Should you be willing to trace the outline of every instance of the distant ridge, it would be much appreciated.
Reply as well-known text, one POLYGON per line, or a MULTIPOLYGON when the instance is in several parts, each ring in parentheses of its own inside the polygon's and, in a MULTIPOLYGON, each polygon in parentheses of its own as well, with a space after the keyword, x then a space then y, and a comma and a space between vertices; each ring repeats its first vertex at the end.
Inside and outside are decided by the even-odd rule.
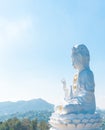
POLYGON ((6 115, 18 112, 21 113, 31 111, 42 111, 47 110, 45 111, 53 110, 54 106, 55 105, 51 104, 44 100, 40 98, 36 99, 34 99, 27 101, 19 100, 21 101, 14 102, 8 101, 4 102, 0 102, 0 115, 6 115))

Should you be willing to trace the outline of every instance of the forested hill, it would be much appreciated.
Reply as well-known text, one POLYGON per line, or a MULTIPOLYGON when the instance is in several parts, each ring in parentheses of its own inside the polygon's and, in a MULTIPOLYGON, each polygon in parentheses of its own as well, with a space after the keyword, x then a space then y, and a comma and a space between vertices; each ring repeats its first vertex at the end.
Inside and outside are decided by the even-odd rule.
POLYGON ((6 115, 16 113, 16 112, 20 113, 24 113, 30 111, 46 111, 53 110, 54 105, 49 103, 42 99, 33 99, 28 101, 24 101, 10 102, 11 101, 5 102, 0 102, 0 117, 2 115, 6 115))

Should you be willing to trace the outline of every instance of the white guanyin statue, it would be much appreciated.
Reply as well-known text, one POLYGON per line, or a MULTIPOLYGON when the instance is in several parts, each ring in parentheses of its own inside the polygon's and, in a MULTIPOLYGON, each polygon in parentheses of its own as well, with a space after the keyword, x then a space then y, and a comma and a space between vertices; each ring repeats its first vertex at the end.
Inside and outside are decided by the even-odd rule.
POLYGON ((99 130, 100 122, 101 122, 100 118, 101 119, 99 114, 95 113, 96 107, 94 91, 95 91, 94 75, 89 66, 90 59, 90 55, 88 49, 84 44, 79 44, 81 45, 77 45, 72 48, 72 63, 74 67, 78 72, 79 73, 75 74, 72 85, 71 84, 70 89, 66 87, 66 81, 64 80, 62 80, 64 92, 65 92, 65 104, 63 105, 58 105, 56 108, 55 106, 55 111, 52 115, 50 119, 50 123, 52 127, 51 130, 99 130))
POLYGON ((94 78, 93 72, 90 69, 89 65, 90 57, 89 52, 86 46, 84 45, 77 45, 79 46, 74 46, 72 50, 72 63, 74 67, 74 68, 78 70, 78 73, 74 76, 73 83, 70 90, 66 87, 66 82, 64 81, 62 81, 64 90, 65 92, 65 101, 68 103, 63 107, 63 111, 66 113, 94 113, 96 108, 94 92, 95 87, 94 78))

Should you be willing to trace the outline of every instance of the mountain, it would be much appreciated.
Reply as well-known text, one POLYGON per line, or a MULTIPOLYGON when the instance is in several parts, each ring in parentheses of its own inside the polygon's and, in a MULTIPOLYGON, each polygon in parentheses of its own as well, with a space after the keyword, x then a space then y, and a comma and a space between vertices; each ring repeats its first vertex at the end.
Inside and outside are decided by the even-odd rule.
POLYGON ((44 100, 39 98, 40 99, 33 99, 28 101, 24 101, 10 102, 11 101, 5 102, 0 102, 0 115, 6 115, 15 113, 19 112, 17 113, 24 113, 30 111, 46 111, 53 110, 54 106, 54 105, 49 103, 44 100))

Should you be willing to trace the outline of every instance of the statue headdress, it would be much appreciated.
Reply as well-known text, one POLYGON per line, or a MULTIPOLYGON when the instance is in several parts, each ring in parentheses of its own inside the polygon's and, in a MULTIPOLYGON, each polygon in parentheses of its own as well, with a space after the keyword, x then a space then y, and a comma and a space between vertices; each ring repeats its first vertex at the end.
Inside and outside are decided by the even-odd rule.
POLYGON ((87 47, 83 44, 79 44, 81 45, 75 45, 72 49, 72 56, 80 55, 82 57, 82 61, 86 66, 86 64, 89 65, 90 57, 89 51, 87 47))

